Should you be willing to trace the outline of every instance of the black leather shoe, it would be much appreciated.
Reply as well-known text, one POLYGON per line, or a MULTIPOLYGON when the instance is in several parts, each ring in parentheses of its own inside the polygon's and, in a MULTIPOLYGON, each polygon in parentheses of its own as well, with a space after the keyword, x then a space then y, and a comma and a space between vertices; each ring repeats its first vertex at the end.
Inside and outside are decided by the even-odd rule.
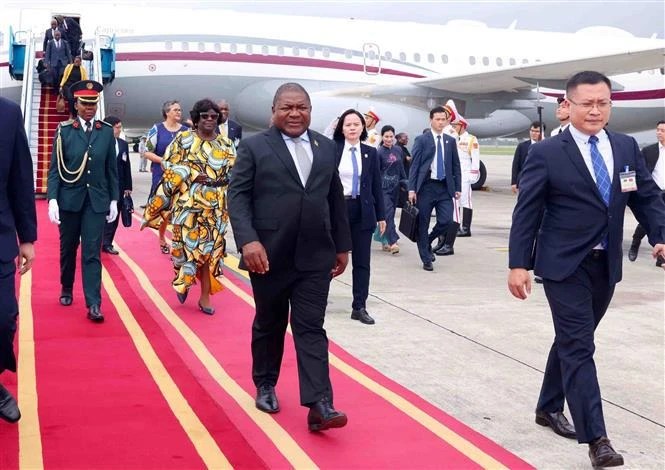
POLYGON ((467 228, 462 226, 462 227, 459 228, 457 232, 457 237, 471 237, 471 233, 469 228, 468 230, 467 228))
POLYGON ((17 403, 15 399, 5 387, 0 384, 0 418, 8 422, 13 423, 17 422, 21 416, 17 403))
POLYGON ((62 287, 61 292, 59 300, 61 305, 65 306, 69 306, 72 304, 73 300, 72 288, 66 288, 62 287))
POLYGON ((542 277, 538 276, 534 276, 534 279, 535 283, 542 284, 543 284, 543 281, 542 277))
POLYGON ((307 419, 309 431, 314 432, 322 431, 327 429, 344 427, 347 423, 348 420, 345 414, 334 409, 333 405, 327 398, 323 398, 310 407, 307 419))
POLYGON ((615 451, 611 445, 610 440, 606 437, 603 436, 589 443, 589 455, 593 468, 620 466, 624 464, 623 456, 615 451))
POLYGON ((370 325, 375 324, 375 320, 369 315, 365 308, 357 310, 353 308, 351 315, 351 319, 355 320, 359 320, 361 323, 370 325))
POLYGON ((264 412, 269 413, 276 413, 280 410, 274 387, 270 385, 262 385, 257 388, 257 393, 255 402, 256 408, 264 412))
POLYGON ((537 410, 535 420, 536 423, 542 426, 549 427, 557 434, 563 437, 571 439, 576 439, 576 432, 574 427, 566 418, 562 411, 551 413, 537 410))
POLYGON ((446 241, 444 236, 439 236, 438 239, 437 243, 432 249, 433 252, 437 252, 439 250, 444 246, 446 241))
POLYGON ((119 253, 117 250, 116 251, 112 245, 110 246, 104 246, 102 250, 106 253, 113 255, 118 255, 119 253))
POLYGON ((438 250, 435 250, 435 254, 439 256, 443 256, 454 255, 454 248, 449 245, 445 244, 438 250))
POLYGON ((432 262, 425 262, 427 263, 423 263, 423 269, 427 271, 433 271, 433 267, 432 262))
POLYGON ((662 267, 662 266, 665 262, 665 258, 659 255, 657 258, 655 265, 658 267, 662 267))
POLYGON ((104 317, 100 309, 100 305, 93 305, 91 306, 90 306, 88 311, 87 316, 91 321, 96 323, 100 323, 104 322, 104 317))
POLYGON ((634 262, 637 258, 639 250, 641 240, 635 241, 637 240, 633 240, 629 249, 628 255, 628 259, 632 262, 634 262))

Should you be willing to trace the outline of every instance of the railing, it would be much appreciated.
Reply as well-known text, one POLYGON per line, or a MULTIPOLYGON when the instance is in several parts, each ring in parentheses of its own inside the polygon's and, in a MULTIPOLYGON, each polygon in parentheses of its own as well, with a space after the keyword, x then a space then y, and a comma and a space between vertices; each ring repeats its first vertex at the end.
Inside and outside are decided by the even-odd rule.
MULTIPOLYGON (((102 65, 101 58, 101 36, 96 36, 92 44, 93 58, 90 69, 90 79, 103 83, 102 65)), ((104 93, 103 91, 99 101, 96 118, 100 120, 105 117, 105 112, 104 93)))
POLYGON ((34 82, 34 75, 36 70, 35 63, 35 45, 36 41, 33 36, 32 32, 28 33, 26 42, 23 72, 23 83, 21 95, 21 107, 24 118, 24 126, 26 135, 30 135, 32 118, 32 106, 34 82))

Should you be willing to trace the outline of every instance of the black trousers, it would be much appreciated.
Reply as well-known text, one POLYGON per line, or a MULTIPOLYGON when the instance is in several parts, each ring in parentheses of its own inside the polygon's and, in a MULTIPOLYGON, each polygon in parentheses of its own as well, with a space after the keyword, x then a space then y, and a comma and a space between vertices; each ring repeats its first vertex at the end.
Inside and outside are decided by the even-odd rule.
POLYGON ((18 308, 15 289, 15 278, 16 266, 14 261, 0 262, 0 374, 5 370, 16 372, 16 358, 14 352, 13 343, 16 331, 18 308))
POLYGON ((289 305, 291 326, 296 350, 300 390, 301 405, 308 406, 327 396, 332 402, 332 388, 329 376, 328 351, 328 338, 323 327, 331 276, 330 271, 305 272, 294 270, 271 272, 264 275, 249 273, 256 306, 256 312, 252 328, 252 354, 253 362, 252 373, 254 384, 258 387, 264 385, 276 385, 279 377, 284 347, 284 340, 289 318, 289 305))
MULTIPOLYGON (((103 239, 102 243, 102 247, 108 247, 112 246, 115 234, 118 227, 121 216, 120 215, 123 208, 123 204, 124 198, 121 196, 117 202, 118 214, 117 218, 112 222, 107 222, 104 227, 103 239)), ((122 196, 123 191, 119 192, 122 196)))
POLYGON ((448 192, 447 187, 446 180, 439 181, 431 179, 427 179, 422 185, 417 195, 416 206, 419 210, 418 221, 418 237, 417 244, 420 257, 423 263, 431 262, 430 244, 432 240, 445 233, 447 226, 453 219, 453 205, 452 198, 448 192), (429 233, 430 218, 433 209, 436 209, 436 224, 431 233, 429 233))
POLYGON ((62 287, 69 288, 73 287, 76 265, 76 256, 79 244, 81 242, 81 262, 84 294, 87 308, 93 305, 101 305, 101 263, 100 254, 106 214, 94 212, 87 196, 80 212, 60 210, 60 267, 61 275, 60 280, 62 287))
POLYGON ((371 242, 374 229, 362 229, 361 203, 359 199, 347 199, 347 209, 350 226, 352 242, 352 285, 353 297, 352 308, 357 310, 365 308, 368 295, 370 275, 371 242))
POLYGON ((578 443, 588 443, 597 438, 606 435, 602 404, 595 363, 593 357, 595 350, 594 333, 609 306, 616 285, 609 283, 606 252, 594 250, 586 257, 572 275, 561 281, 543 280, 544 289, 551 309, 555 332, 555 339, 549 354, 537 409, 549 412, 562 410, 566 398, 568 403, 577 434, 578 443))

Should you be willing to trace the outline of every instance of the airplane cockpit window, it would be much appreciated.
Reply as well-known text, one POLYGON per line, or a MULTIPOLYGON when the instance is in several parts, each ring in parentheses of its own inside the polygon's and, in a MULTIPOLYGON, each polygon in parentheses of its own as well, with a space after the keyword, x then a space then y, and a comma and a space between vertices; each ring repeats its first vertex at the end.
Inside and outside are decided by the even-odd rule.
POLYGON ((392 53, 390 51, 386 51, 384 54, 384 58, 389 61, 392 60, 392 53))
POLYGON ((269 47, 265 45, 264 45, 261 47, 261 51, 262 55, 267 56, 269 55, 269 47))
POLYGON ((498 57, 496 59, 496 65, 498 66, 502 66, 503 64, 502 58, 498 57))
POLYGON ((402 52, 400 52, 399 57, 400 61, 405 62, 406 60, 406 53, 402 52))
POLYGON ((247 44, 245 47, 245 50, 246 54, 251 55, 253 54, 253 46, 251 44, 247 44))
POLYGON ((231 43, 233 44, 230 44, 229 49, 231 54, 236 54, 237 52, 237 45, 235 43, 231 43))
POLYGON ((447 64, 449 60, 448 56, 446 55, 448 54, 443 54, 441 57, 442 62, 443 64, 447 64))
POLYGON ((482 58, 482 61, 483 65, 488 66, 489 64, 489 58, 485 56, 485 57, 482 58))
POLYGON ((324 47, 322 53, 324 58, 329 58, 330 56, 330 49, 326 47, 324 47))
POLYGON ((300 55, 300 49, 297 47, 293 47, 292 50, 292 55, 297 57, 298 56, 300 55))
POLYGON ((181 45, 181 50, 184 51, 188 51, 189 49, 189 43, 187 42, 182 42, 181 45))
POLYGON ((205 43, 203 42, 199 42, 198 44, 198 48, 199 52, 205 52, 205 43))
POLYGON ((421 58, 419 53, 414 53, 413 57, 415 62, 419 63, 421 58))
POLYGON ((307 49, 307 53, 309 57, 314 57, 315 55, 315 51, 313 47, 308 47, 307 49))
POLYGON ((470 65, 475 65, 476 63, 476 58, 473 56, 469 56, 469 61, 470 65))
POLYGON ((165 44, 165 49, 170 51, 171 50, 173 49, 173 45, 172 41, 166 41, 165 44))

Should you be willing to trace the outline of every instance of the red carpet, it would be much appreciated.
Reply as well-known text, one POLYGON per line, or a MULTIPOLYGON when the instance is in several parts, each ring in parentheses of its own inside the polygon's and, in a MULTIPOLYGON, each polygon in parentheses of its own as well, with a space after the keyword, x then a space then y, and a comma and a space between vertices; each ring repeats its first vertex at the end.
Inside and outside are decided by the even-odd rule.
MULTIPOLYGON (((256 411, 253 404, 254 387, 251 378, 250 334, 253 308, 230 287, 212 298, 218 313, 207 317, 197 310, 198 287, 193 288, 185 305, 180 305, 170 284, 172 275, 169 258, 159 253, 157 237, 147 231, 139 232, 136 222, 131 229, 119 228, 116 238, 122 256, 102 255, 104 265, 123 300, 178 389, 232 467, 247 468, 319 467, 324 468, 532 468, 525 462, 361 362, 331 343, 331 376, 335 392, 335 406, 350 415, 347 428, 318 434, 308 433, 305 423, 306 409, 299 405, 296 363, 292 339, 288 337, 278 390, 282 411, 272 417, 256 411)), ((57 301, 59 289, 56 227, 47 222, 45 203, 39 201, 40 236, 33 276, 32 305, 34 313, 39 413, 44 468, 113 468, 134 469, 157 468, 205 468, 205 456, 196 446, 200 436, 188 432, 139 353, 144 349, 121 320, 120 305, 105 283, 102 308, 107 320, 103 325, 94 325, 85 318, 85 307, 80 283, 75 286, 73 306, 61 308, 57 301)), ((18 468, 18 434, 15 427, 0 422, 0 468, 18 468)), ((251 290, 244 279, 227 271, 228 279, 238 288, 251 295, 251 290)))
POLYGON ((68 119, 69 114, 67 107, 64 113, 57 113, 56 108, 56 96, 52 94, 48 88, 42 87, 39 120, 39 132, 37 161, 36 186, 36 194, 46 194, 47 188, 47 178, 53 143, 56 127, 62 121, 68 119))

